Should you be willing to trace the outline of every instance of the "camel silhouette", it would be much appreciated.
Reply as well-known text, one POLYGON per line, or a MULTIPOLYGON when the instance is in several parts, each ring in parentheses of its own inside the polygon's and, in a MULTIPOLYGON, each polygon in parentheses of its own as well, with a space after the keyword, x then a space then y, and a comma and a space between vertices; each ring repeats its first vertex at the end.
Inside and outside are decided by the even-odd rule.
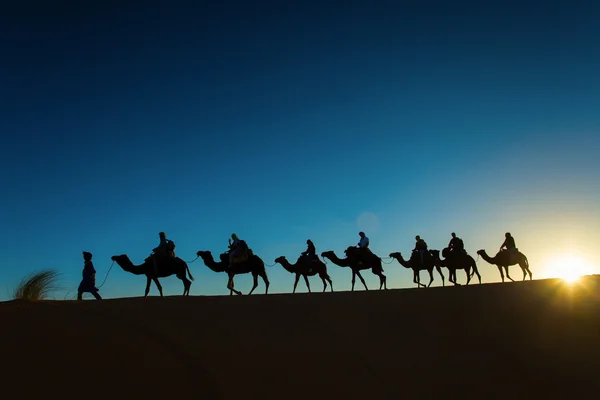
POLYGON ((356 275, 359 278, 366 290, 368 290, 367 286, 360 272, 362 270, 371 269, 372 273, 378 276, 380 280, 380 291, 382 288, 387 289, 386 283, 387 279, 383 272, 383 268, 381 258, 377 257, 375 254, 371 253, 367 260, 364 263, 357 255, 358 248, 351 246, 345 250, 346 258, 341 259, 332 251, 326 251, 321 254, 322 258, 327 258, 335 264, 341 267, 349 267, 352 271, 352 291, 354 291, 356 275))
POLYGON ((189 268, 186 262, 178 257, 174 258, 166 256, 158 256, 157 261, 157 269, 158 273, 155 276, 153 263, 151 257, 147 257, 142 265, 134 265, 126 254, 112 256, 111 259, 115 262, 125 271, 137 275, 145 275, 147 278, 147 283, 144 298, 148 296, 150 289, 151 282, 153 281, 157 287, 162 298, 163 294, 162 287, 158 279, 159 278, 167 277, 173 275, 182 280, 184 285, 183 296, 189 296, 189 292, 191 283, 194 279, 190 272, 189 268), (190 280, 186 278, 186 271, 189 276, 190 280))
POLYGON ((312 261, 307 261, 305 256, 300 256, 295 264, 291 264, 286 258, 285 256, 280 256, 273 261, 282 265, 284 269, 291 273, 296 275, 292 293, 295 293, 300 276, 304 278, 309 292, 311 292, 308 276, 313 276, 318 274, 324 285, 323 292, 325 292, 327 287, 327 282, 329 282, 332 293, 333 291, 333 286, 332 281, 327 272, 327 268, 325 264, 317 258, 312 261))
POLYGON ((270 283, 267 276, 263 260, 252 252, 252 250, 248 250, 248 258, 244 261, 234 263, 230 271, 225 271, 229 263, 228 258, 228 253, 224 253, 220 254, 220 262, 215 262, 215 261, 210 251, 198 251, 197 255, 202 258, 206 266, 215 272, 226 272, 228 276, 228 280, 227 287, 230 291, 231 296, 233 292, 241 296, 242 292, 234 289, 234 276, 241 274, 251 273, 253 277, 253 286, 248 295, 252 294, 258 285, 258 278, 260 275, 266 286, 266 290, 265 294, 268 294, 268 290, 270 283))
POLYGON ((523 272, 523 281, 525 280, 528 274, 532 281, 532 272, 530 271, 529 264, 527 257, 522 253, 517 250, 517 256, 515 260, 510 260, 509 254, 509 250, 501 250, 497 253, 495 257, 491 258, 488 256, 485 250, 481 249, 476 252, 487 262, 498 267, 502 280, 502 282, 505 282, 503 273, 502 269, 504 268, 507 278, 514 282, 514 281, 509 275, 509 268, 507 267, 517 264, 519 265, 523 272))
POLYGON ((442 279, 443 286, 445 286, 445 279, 440 266, 435 264, 432 256, 425 255, 423 265, 420 261, 420 257, 418 253, 413 253, 412 257, 408 261, 404 260, 402 254, 399 252, 394 252, 388 256, 395 259, 404 267, 413 270, 413 282, 417 284, 419 288, 422 287, 429 287, 434 280, 433 273, 434 266, 435 267, 442 279), (423 269, 429 272, 430 278, 429 284, 427 285, 420 283, 420 273, 423 269))
POLYGON ((455 285, 460 287, 460 284, 456 282, 456 270, 464 269, 468 278, 466 284, 467 286, 474 275, 477 275, 480 285, 481 283, 481 278, 475 261, 472 256, 471 256, 466 253, 461 253, 453 254, 449 250, 449 248, 443 248, 442 253, 444 260, 441 259, 439 250, 429 250, 437 266, 446 267, 449 271, 449 281, 455 285))

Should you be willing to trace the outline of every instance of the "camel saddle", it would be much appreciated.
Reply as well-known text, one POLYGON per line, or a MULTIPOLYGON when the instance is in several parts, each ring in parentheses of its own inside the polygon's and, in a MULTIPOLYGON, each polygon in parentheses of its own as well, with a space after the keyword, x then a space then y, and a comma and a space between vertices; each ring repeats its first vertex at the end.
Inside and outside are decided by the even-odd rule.
POLYGON ((317 256, 302 255, 300 259, 303 263, 310 264, 320 261, 319 260, 317 256))
POLYGON ((358 248, 355 253, 356 261, 360 264, 364 264, 368 262, 370 257, 372 257, 373 253, 367 248, 358 248))
POLYGON ((241 263, 247 261, 252 254, 253 254, 251 250, 250 249, 246 249, 248 250, 245 250, 240 254, 233 258, 233 264, 241 263))
POLYGON ((175 253, 172 251, 167 252, 159 252, 153 253, 145 259, 145 263, 151 261, 153 257, 157 257, 157 261, 165 260, 163 261, 175 259, 176 257, 175 253))

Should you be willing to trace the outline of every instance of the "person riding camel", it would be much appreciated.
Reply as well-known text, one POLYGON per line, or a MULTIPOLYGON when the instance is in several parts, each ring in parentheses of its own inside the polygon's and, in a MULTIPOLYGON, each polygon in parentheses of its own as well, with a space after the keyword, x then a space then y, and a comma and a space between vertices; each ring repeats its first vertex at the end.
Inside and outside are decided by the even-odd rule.
POLYGON ((165 232, 159 232, 160 243, 157 247, 153 249, 153 253, 152 257, 154 269, 154 274, 157 275, 158 273, 158 267, 156 258, 161 256, 174 257, 173 248, 174 250, 174 243, 170 240, 166 238, 165 232))
POLYGON ((453 254, 458 254, 463 253, 465 252, 464 248, 464 244, 461 238, 457 237, 455 233, 453 231, 451 235, 452 237, 448 245, 449 251, 453 254))
POLYGON ((362 232, 359 232, 360 239, 357 245, 359 249, 358 253, 359 259, 360 261, 361 257, 366 257, 371 251, 369 248, 370 241, 368 237, 366 236, 364 232, 360 231, 362 232))
POLYGON ((416 242, 415 247, 412 252, 417 252, 420 256, 420 260, 421 264, 424 264, 424 254, 428 251, 428 247, 425 241, 418 235, 415 238, 416 242))
POLYGON ((514 263, 518 251, 516 247, 514 237, 508 232, 506 233, 505 234, 505 240, 500 247, 500 251, 504 248, 508 249, 509 259, 511 263, 514 263))
POLYGON ((310 260, 312 261, 316 256, 316 249, 314 244, 309 238, 306 243, 307 243, 307 250, 301 253, 301 255, 307 257, 309 261, 310 260))
POLYGON ((243 241, 239 239, 237 235, 234 232, 229 240, 229 249, 230 247, 229 256, 229 263, 227 269, 228 272, 233 266, 234 262, 233 262, 235 257, 243 253, 246 249, 243 241))
POLYGON ((365 233, 361 231, 360 233, 359 231, 360 240, 357 245, 359 248, 368 250, 370 242, 368 237, 366 237, 365 233))
POLYGON ((309 268, 309 273, 311 272, 312 268, 312 264, 317 258, 316 253, 316 249, 314 244, 309 238, 306 243, 307 243, 307 250, 301 253, 301 256, 304 256, 307 264, 308 264, 309 268))

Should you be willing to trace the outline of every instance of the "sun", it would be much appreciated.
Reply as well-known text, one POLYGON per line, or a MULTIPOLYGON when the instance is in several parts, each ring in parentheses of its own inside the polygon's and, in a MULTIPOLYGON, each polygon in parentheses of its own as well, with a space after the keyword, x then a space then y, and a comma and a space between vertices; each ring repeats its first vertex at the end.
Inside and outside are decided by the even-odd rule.
POLYGON ((544 269, 544 275, 548 278, 560 278, 570 283, 575 282, 582 276, 593 274, 593 268, 590 263, 579 257, 571 255, 563 255, 553 259, 548 263, 544 269))

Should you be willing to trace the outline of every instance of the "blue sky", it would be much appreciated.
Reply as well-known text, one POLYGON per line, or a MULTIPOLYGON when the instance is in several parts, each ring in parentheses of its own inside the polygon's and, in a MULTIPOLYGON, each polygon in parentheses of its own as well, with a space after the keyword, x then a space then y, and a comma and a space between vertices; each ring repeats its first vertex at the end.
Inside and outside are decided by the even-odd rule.
MULTIPOLYGON (((0 161, 2 169, 0 299, 6 299, 9 291, 25 273, 50 266, 61 270, 65 291, 76 290, 81 274, 83 249, 93 253, 100 284, 110 264, 110 255, 126 253, 138 264, 157 245, 159 230, 176 242, 178 255, 189 262, 197 250, 224 251, 230 234, 236 232, 269 264, 281 254, 294 261, 310 237, 319 251, 343 249, 358 242, 358 230, 365 230, 374 252, 384 257, 395 250, 408 254, 418 233, 434 248, 444 248, 453 230, 463 239, 470 254, 483 247, 494 253, 503 240, 504 231, 512 231, 519 248, 529 257, 535 277, 542 277, 548 260, 571 252, 592 263, 600 220, 600 115, 599 6, 589 2, 437 2, 347 1, 345 6, 321 1, 196 3, 169 2, 122 5, 65 3, 61 6, 12 5, 0 13, 2 60, 0 64, 0 161)), ((106 297, 142 296, 146 280, 114 268, 100 294, 106 297)), ((197 261, 189 265, 196 279, 190 294, 226 294, 226 278, 197 261)), ((390 287, 412 287, 412 273, 395 263, 385 266, 390 287)), ((274 292, 290 292, 294 278, 278 265, 268 270, 274 292)), ((329 265, 336 291, 350 289, 350 271, 329 265)), ((479 267, 485 282, 498 281, 497 269, 480 260, 479 267)), ((166 294, 181 294, 182 283, 174 277, 162 280, 166 294)), ((247 293, 252 284, 247 274, 236 279, 236 286, 247 293)), ((378 279, 366 271, 367 284, 375 289, 378 279)))

